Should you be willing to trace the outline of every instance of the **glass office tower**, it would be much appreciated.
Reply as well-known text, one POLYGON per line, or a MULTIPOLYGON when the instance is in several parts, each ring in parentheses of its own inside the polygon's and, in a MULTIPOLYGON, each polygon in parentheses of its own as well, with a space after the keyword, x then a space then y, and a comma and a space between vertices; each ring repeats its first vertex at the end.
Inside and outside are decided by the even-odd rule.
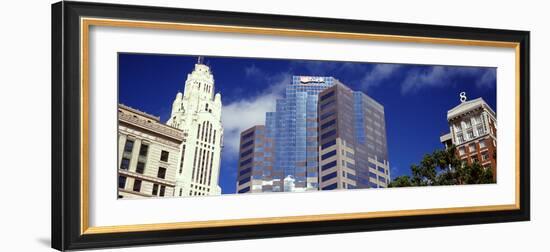
MULTIPOLYGON (((276 101, 276 111, 266 113, 265 133, 256 135, 262 139, 256 140, 262 143, 262 150, 257 152, 254 157, 262 156, 263 160, 249 165, 246 156, 244 160, 239 160, 239 174, 237 184, 237 191, 241 193, 248 192, 272 192, 318 190, 318 155, 317 110, 318 94, 325 89, 334 85, 338 81, 332 77, 306 76, 293 76, 291 84, 285 89, 285 97, 276 101), (255 169, 262 170, 262 174, 256 173, 257 176, 247 170, 250 165, 255 169)), ((249 146, 242 147, 249 139, 242 138, 251 132, 258 130, 258 125, 244 131, 241 135, 241 148, 240 155, 244 154, 251 155, 249 146)))
POLYGON ((319 93, 318 111, 319 115, 319 144, 320 190, 367 188, 383 188, 387 187, 390 177, 385 125, 384 110, 383 106, 362 92, 352 90, 340 83, 319 93))

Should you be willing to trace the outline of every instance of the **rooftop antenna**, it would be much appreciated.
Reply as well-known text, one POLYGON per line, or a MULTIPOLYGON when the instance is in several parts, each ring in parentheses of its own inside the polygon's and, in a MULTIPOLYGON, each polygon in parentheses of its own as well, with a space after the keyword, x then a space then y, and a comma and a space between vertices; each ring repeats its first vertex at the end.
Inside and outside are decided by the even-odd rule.
POLYGON ((199 56, 197 62, 199 64, 203 64, 204 58, 203 56, 199 56))

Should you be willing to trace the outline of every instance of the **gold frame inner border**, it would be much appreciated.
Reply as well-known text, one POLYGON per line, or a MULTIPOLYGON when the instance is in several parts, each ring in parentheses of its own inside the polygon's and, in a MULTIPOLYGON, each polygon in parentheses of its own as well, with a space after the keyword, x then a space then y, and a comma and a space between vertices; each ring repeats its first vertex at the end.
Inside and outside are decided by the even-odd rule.
POLYGON ((463 213, 476 212, 484 212, 520 209, 520 120, 520 44, 516 42, 511 42, 442 38, 390 35, 322 31, 316 30, 304 30, 269 28, 242 26, 211 25, 190 23, 178 23, 112 19, 90 18, 84 17, 80 19, 81 92, 81 184, 80 196, 81 227, 80 231, 81 235, 94 234, 167 230, 233 226, 246 225, 277 224, 286 223, 359 219, 406 216, 463 213), (201 221, 147 224, 138 224, 115 226, 89 226, 89 85, 89 32, 91 26, 121 27, 151 29, 176 30, 264 35, 345 39, 367 40, 374 41, 424 43, 469 46, 501 47, 515 49, 515 74, 516 94, 515 101, 516 115, 515 150, 516 154, 515 175, 515 204, 464 207, 405 210, 370 212, 295 216, 201 221))

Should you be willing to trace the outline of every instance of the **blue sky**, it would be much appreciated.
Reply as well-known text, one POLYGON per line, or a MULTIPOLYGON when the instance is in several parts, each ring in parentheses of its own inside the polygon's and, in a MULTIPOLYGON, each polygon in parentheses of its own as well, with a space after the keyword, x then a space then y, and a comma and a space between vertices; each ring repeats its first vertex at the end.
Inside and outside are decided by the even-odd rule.
MULTIPOLYGON (((223 106, 222 113, 222 120, 224 128, 224 145, 220 175, 220 184, 223 193, 234 193, 237 167, 238 137, 241 131, 256 124, 264 124, 265 112, 274 111, 275 100, 281 96, 285 86, 289 84, 292 75, 304 75, 333 76, 353 89, 362 91, 383 105, 385 110, 389 159, 392 177, 410 174, 410 165, 420 162, 423 155, 442 148, 438 137, 449 130, 446 120, 446 111, 459 104, 459 93, 465 91, 470 100, 481 96, 496 112, 496 68, 368 63, 277 59, 217 57, 206 57, 205 61, 211 68, 214 74, 216 92, 221 93, 223 106)), ((197 60, 197 56, 142 54, 119 53, 119 102, 160 117, 162 122, 166 121, 170 114, 171 105, 178 91, 183 91, 187 74, 192 71, 197 60)))

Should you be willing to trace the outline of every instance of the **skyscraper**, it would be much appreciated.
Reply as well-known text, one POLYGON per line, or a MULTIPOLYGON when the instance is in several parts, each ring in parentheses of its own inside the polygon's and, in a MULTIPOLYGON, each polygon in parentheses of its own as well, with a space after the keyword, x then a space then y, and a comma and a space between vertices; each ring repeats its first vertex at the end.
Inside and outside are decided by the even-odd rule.
POLYGON ((384 112, 383 106, 362 92, 352 90, 340 82, 319 94, 318 112, 319 116, 319 154, 320 190, 367 188, 386 188, 390 180, 384 112))
POLYGON ((317 127, 317 108, 318 94, 324 89, 333 85, 337 80, 331 77, 305 76, 293 76, 290 85, 285 89, 285 97, 276 101, 276 111, 266 113, 266 122, 262 134, 249 134, 253 132, 258 132, 261 127, 256 126, 243 132, 241 136, 240 163, 239 161, 237 192, 270 192, 318 190, 318 150, 317 127), (255 149, 249 154, 250 148, 247 144, 252 139, 262 144, 261 149, 255 149), (253 158, 242 154, 250 155, 256 153, 253 158), (264 160, 257 160, 259 156, 264 160), (246 189, 248 184, 252 188, 246 189))
POLYGON ((237 176, 237 193, 257 192, 268 191, 272 186, 272 178, 270 173, 272 169, 270 164, 272 161, 271 151, 267 144, 268 139, 265 136, 265 126, 261 125, 256 125, 242 132, 240 138, 239 164, 239 168, 237 176))
POLYGON ((456 153, 457 157, 470 164, 477 162, 487 169, 492 169, 493 179, 496 183, 496 177, 497 173, 496 166, 497 129, 496 114, 490 106, 481 98, 468 101, 466 99, 465 93, 461 93, 461 103, 447 112, 447 119, 449 126, 450 132, 440 137, 440 141, 448 148, 453 145, 456 146, 456 153))
POLYGON ((180 129, 188 135, 187 142, 181 145, 181 156, 180 165, 176 174, 175 196, 202 195, 221 195, 221 189, 218 184, 223 134, 223 129, 221 121, 221 110, 222 106, 220 93, 214 94, 215 88, 213 75, 209 67, 203 63, 200 56, 193 70, 186 78, 184 93, 178 92, 172 106, 171 116, 167 124, 180 129))
POLYGON ((362 92, 352 90, 332 77, 294 76, 291 84, 286 88, 285 97, 277 101, 276 111, 266 113, 266 126, 260 125, 254 126, 241 133, 241 139, 237 187, 237 193, 256 192, 296 191, 387 187, 390 179, 384 112, 383 106, 362 92))

